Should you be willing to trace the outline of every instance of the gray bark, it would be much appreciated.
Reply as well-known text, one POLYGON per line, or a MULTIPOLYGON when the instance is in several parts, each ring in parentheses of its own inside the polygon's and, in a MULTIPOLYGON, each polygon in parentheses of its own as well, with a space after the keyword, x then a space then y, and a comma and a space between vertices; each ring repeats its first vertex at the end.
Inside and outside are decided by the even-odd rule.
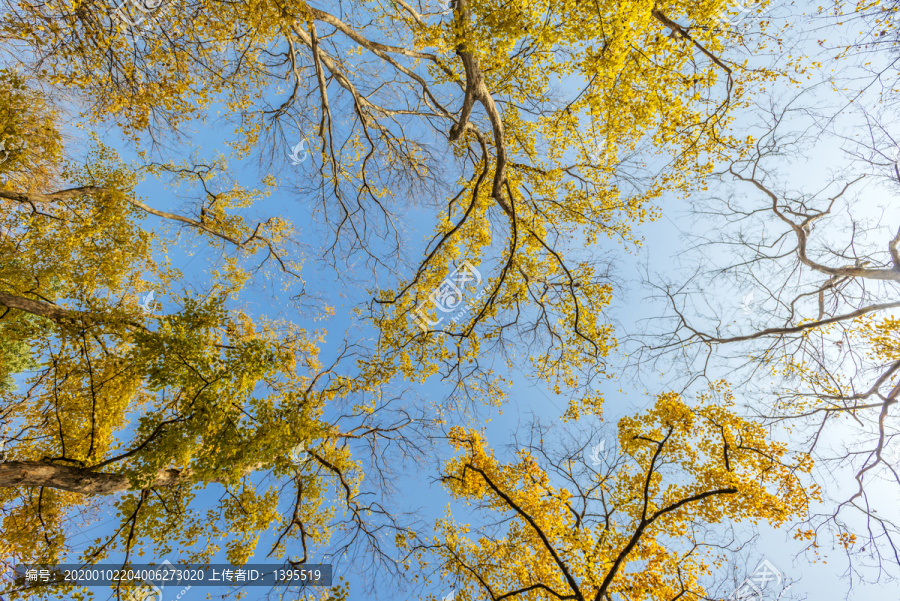
MULTIPOLYGON (((94 495, 112 494, 134 490, 127 476, 119 474, 96 472, 83 468, 55 465, 37 461, 11 461, 0 464, 0 488, 6 488, 23 486, 28 487, 49 487, 83 494, 94 495)), ((166 469, 158 472, 150 487, 172 486, 182 480, 182 471, 175 469, 166 469)))

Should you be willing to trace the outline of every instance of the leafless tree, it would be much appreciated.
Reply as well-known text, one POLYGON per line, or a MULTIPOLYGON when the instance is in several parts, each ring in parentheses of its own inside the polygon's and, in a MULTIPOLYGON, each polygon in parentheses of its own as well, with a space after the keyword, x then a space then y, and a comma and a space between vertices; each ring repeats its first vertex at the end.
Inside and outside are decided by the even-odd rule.
POLYGON ((687 235, 692 250, 683 282, 652 281, 655 296, 668 306, 665 317, 654 320, 633 341, 631 358, 633 367, 678 366, 682 384, 723 377, 735 383, 747 400, 747 410, 788 434, 793 448, 812 452, 831 502, 799 528, 816 532, 818 545, 833 544, 846 548, 852 576, 877 579, 886 573, 896 574, 900 544, 897 518, 880 503, 886 491, 900 485, 897 462, 900 457, 900 423, 896 407, 900 390, 900 357, 892 349, 900 335, 892 316, 900 310, 900 183, 896 122, 864 111, 856 112, 850 134, 836 129, 828 115, 811 108, 797 107, 809 98, 803 94, 785 107, 769 109, 753 152, 729 164, 721 174, 721 195, 694 204, 693 213, 715 227, 711 234, 694 230, 687 235), (840 156, 834 171, 827 168, 828 158, 840 156), (832 155, 821 149, 829 143, 839 147, 832 155))

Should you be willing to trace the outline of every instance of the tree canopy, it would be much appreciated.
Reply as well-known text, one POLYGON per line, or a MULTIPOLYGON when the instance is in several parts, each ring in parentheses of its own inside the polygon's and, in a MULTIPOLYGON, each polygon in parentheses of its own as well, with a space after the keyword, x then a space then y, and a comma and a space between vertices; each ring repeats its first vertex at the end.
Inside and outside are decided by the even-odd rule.
MULTIPOLYGON (((767 163, 797 157, 827 135, 841 139, 842 112, 816 106, 804 86, 823 64, 799 45, 831 9, 786 22, 770 2, 481 2, 234 2, 182 0, 142 5, 57 1, 4 3, 0 31, 5 58, 0 80, 0 400, 0 557, 6 564, 131 563, 143 555, 197 564, 275 560, 297 565, 331 559, 371 587, 434 600, 437 583, 453 581, 456 599, 708 599, 725 597, 723 567, 740 559, 744 540, 763 524, 818 547, 827 537, 852 554, 859 525, 842 521, 848 503, 863 511, 872 557, 896 558, 894 522, 861 503, 874 473, 898 477, 884 453, 896 430, 889 415, 900 394, 895 285, 900 278, 899 229, 873 251, 870 237, 886 228, 857 203, 846 203, 848 238, 818 229, 840 212, 863 162, 900 181, 887 92, 863 96, 869 144, 857 143, 836 186, 817 194, 781 185, 767 163), (663 329, 634 334, 615 317, 630 295, 619 265, 645 255, 646 231, 674 215, 671 207, 691 207, 694 227, 683 233, 697 251, 676 257, 697 266, 684 282, 650 281, 666 303, 654 316, 663 329), (868 423, 869 449, 847 454, 858 490, 842 501, 822 495, 818 423, 845 418, 868 423), (693 308, 723 301, 727 281, 765 292, 767 316, 736 334, 726 319, 693 308), (629 412, 613 405, 618 430, 611 458, 586 457, 618 387, 633 377, 653 406, 629 412), (489 423, 494 411, 524 411, 523 387, 564 398, 564 406, 524 421, 506 452, 489 423), (438 481, 449 505, 443 518, 405 505, 404 488, 438 481), (79 533, 105 512, 114 520, 85 543, 79 533), (758 195, 756 205, 733 196, 740 185, 758 195), (791 126, 795 113, 816 125, 791 126), (715 240, 698 228, 710 220, 715 240)), ((891 69, 893 45, 854 38, 826 68, 891 69), (871 50, 879 64, 852 62, 871 50)), ((339 600, 361 594, 337 581, 306 596, 339 600)), ((860 3, 852 17, 894 26, 874 5, 860 3)), ((13 580, 0 580, 15 598, 34 593, 13 580)), ((85 587, 63 592, 82 598, 109 593, 85 587)), ((834 74, 825 86, 838 95, 844 83, 834 74)))

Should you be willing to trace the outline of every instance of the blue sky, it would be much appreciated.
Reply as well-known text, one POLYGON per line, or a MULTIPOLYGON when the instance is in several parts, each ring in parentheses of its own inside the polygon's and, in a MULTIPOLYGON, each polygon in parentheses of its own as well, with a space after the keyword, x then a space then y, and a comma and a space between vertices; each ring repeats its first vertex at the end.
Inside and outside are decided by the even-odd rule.
MULTIPOLYGON (((308 257, 303 272, 308 287, 319 299, 308 313, 299 314, 286 299, 287 295, 273 287, 277 273, 272 271, 268 280, 263 273, 253 281, 239 303, 254 315, 289 318, 310 328, 325 328, 329 333, 322 351, 325 359, 337 353, 343 340, 371 336, 371 330, 354 318, 351 310, 368 299, 366 266, 354 265, 335 267, 320 259, 323 232, 312 209, 314 199, 292 189, 314 175, 313 158, 292 166, 289 160, 290 147, 300 141, 301 135, 275 150, 276 161, 260 165, 252 158, 235 168, 235 179, 248 186, 271 173, 280 183, 270 199, 246 211, 253 216, 281 215, 296 223, 308 257), (318 318, 320 303, 335 307, 334 317, 318 318)), ((663 218, 640 228, 645 244, 639 253, 619 257, 619 275, 626 284, 610 311, 625 332, 635 331, 641 319, 659 314, 662 306, 648 298, 646 289, 640 287, 641 271, 676 279, 685 273, 678 260, 690 244, 682 236, 695 233, 700 223, 691 215, 687 202, 674 198, 662 198, 663 218)), ((759 538, 748 548, 746 574, 764 557, 778 568, 787 581, 796 581, 786 599, 817 598, 834 600, 847 584, 839 578, 844 569, 840 556, 830 558, 827 564, 811 565, 793 560, 801 545, 789 539, 784 531, 761 530, 759 538)), ((499 410, 484 408, 480 417, 492 442, 501 447, 531 414, 549 422, 556 422, 569 400, 524 379, 521 373, 500 373, 514 379, 509 402, 499 410)), ((600 383, 607 396, 604 420, 611 429, 618 418, 647 407, 653 394, 677 385, 671 374, 642 373, 640 381, 632 372, 624 372, 621 378, 600 383)), ((429 465, 402 465, 405 477, 396 483, 401 493, 394 500, 399 511, 420 510, 425 523, 432 523, 450 503, 429 465)), ((404 253, 414 259, 428 237, 435 209, 414 199, 402 199, 406 224, 404 253)), ((817 184, 824 164, 841 164, 840 143, 823 144, 789 171, 798 183, 817 184)), ((169 249, 173 262, 184 271, 186 284, 202 291, 207 284, 209 264, 218 257, 189 256, 182 250, 169 249)), ((226 151, 227 128, 213 122, 194 131, 189 139, 203 157, 226 151)), ((176 197, 159 182, 147 180, 137 190, 151 206, 177 213, 191 203, 176 197)), ((339 563, 334 575, 346 577, 352 588, 351 599, 369 599, 365 585, 349 560, 339 563)), ((87 529, 72 535, 87 540, 111 533, 112 519, 101 514, 87 529)), ((878 600, 894 599, 892 589, 881 586, 855 588, 855 596, 878 600)), ((447 391, 440 382, 430 381, 417 392, 423 400, 438 401, 447 391)), ((189 601, 224 594, 225 590, 195 587, 179 598, 189 601)), ((720 291, 739 319, 743 290, 720 291)), ((100 136, 119 150, 130 148, 112 128, 100 136)), ((846 98, 822 86, 820 100, 839 106, 846 98)), ((852 131, 859 116, 842 112, 842 127, 852 131)), ((197 501, 215 498, 221 493, 219 485, 210 485, 197 501)), ((384 582, 378 592, 383 599, 401 598, 384 582)), ((72 129, 73 147, 84 141, 84 132, 72 129)), ((451 590, 452 582, 432 591, 440 598, 451 590)), ((186 156, 190 152, 173 144, 175 151, 164 156, 186 156)), ((251 589, 246 599, 262 598, 267 591, 251 589)), ((897 490, 885 490, 896 508, 897 490)), ((160 226, 155 217, 147 220, 148 227, 160 226)), ((125 160, 137 160, 136 156, 122 150, 125 160)), ((267 549, 269 540, 260 541, 259 550, 267 549)), ((178 556, 154 559, 177 562, 178 556)), ((191 232, 183 232, 185 242, 194 236, 191 232)), ((381 283, 389 281, 390 273, 383 273, 381 283)), ((808 44, 808 40, 798 36, 797 44, 808 44)), ((728 375, 728 367, 721 367, 722 375, 728 375)), ((265 562, 261 556, 252 561, 265 562)))

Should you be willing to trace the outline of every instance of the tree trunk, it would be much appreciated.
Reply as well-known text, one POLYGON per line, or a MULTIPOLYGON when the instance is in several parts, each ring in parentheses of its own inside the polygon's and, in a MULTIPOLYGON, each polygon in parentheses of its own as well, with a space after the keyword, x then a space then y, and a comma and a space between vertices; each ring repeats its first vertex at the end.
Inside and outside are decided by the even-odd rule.
MULTIPOLYGON (((35 461, 12 461, 0 464, 0 487, 5 488, 22 486, 31 487, 49 487, 89 495, 111 494, 135 490, 126 475, 97 472, 82 468, 56 465, 35 461)), ((182 479, 182 471, 175 469, 159 470, 155 479, 149 487, 172 486, 182 479)))

